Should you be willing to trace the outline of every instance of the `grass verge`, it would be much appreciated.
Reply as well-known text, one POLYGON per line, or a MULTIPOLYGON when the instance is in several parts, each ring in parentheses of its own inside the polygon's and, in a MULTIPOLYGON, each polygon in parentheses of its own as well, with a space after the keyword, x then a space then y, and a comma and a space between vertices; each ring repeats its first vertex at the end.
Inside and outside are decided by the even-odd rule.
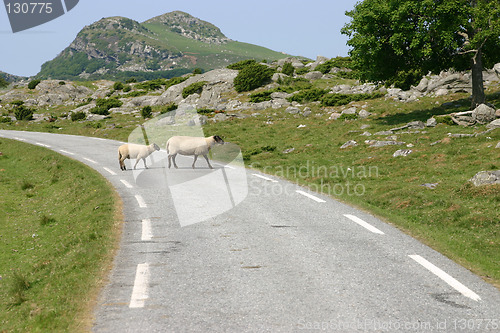
POLYGON ((0 201, 0 332, 36 332, 41 331, 62 332, 89 331, 93 306, 108 270, 119 239, 120 221, 120 199, 106 180, 91 168, 49 150, 7 139, 0 139, 0 201))

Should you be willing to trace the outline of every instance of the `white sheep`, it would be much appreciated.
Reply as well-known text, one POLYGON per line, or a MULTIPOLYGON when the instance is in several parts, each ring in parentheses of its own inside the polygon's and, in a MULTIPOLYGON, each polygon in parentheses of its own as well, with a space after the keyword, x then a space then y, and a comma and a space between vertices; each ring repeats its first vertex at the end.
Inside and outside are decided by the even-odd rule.
POLYGON ((208 155, 210 149, 216 144, 224 144, 224 142, 219 136, 215 135, 207 138, 202 137, 174 136, 169 139, 166 144, 166 148, 168 155, 168 168, 172 167, 171 166, 171 160, 173 160, 174 167, 178 168, 175 161, 176 155, 178 154, 190 156, 194 156, 194 160, 192 166, 193 170, 195 167, 195 163, 199 155, 204 156, 210 169, 213 169, 209 162, 208 155))
POLYGON ((132 144, 127 144, 121 145, 118 149, 118 154, 120 167, 122 171, 127 170, 125 165, 124 160, 128 158, 131 159, 135 158, 136 162, 133 169, 136 169, 136 166, 141 159, 143 160, 145 168, 147 169, 146 158, 155 151, 159 151, 160 147, 154 143, 147 146, 146 145, 132 144))

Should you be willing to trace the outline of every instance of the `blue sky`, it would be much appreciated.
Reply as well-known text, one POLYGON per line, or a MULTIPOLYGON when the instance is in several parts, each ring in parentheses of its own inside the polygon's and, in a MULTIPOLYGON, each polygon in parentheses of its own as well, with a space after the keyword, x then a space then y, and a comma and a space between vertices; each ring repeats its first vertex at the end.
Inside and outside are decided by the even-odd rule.
POLYGON ((270 1, 254 0, 250 1, 204 0, 171 1, 167 0, 156 1, 150 0, 80 0, 79 4, 66 14, 45 24, 22 32, 12 33, 5 7, 0 6, 0 70, 14 75, 31 76, 37 74, 44 62, 51 60, 73 41, 77 34, 83 27, 99 20, 104 17, 123 16, 141 22, 153 17, 176 10, 181 10, 217 26, 228 37, 234 40, 250 43, 294 55, 299 55, 315 59, 319 55, 329 57, 346 56, 349 50, 346 45, 347 37, 340 34, 340 30, 348 20, 344 12, 353 9, 358 0, 330 1, 332 0, 286 1, 270 1))

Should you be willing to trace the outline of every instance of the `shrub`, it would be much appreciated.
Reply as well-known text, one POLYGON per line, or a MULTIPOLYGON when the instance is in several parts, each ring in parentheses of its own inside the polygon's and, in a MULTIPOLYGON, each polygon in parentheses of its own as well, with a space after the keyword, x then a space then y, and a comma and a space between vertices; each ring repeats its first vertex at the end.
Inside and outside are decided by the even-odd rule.
POLYGON ((321 99, 328 91, 329 90, 325 90, 317 88, 309 88, 311 89, 307 89, 303 90, 296 94, 288 98, 288 101, 291 102, 295 101, 300 103, 307 102, 317 101, 321 99))
POLYGON ((342 120, 355 120, 359 117, 355 114, 343 114, 337 119, 342 120))
POLYGON ((114 108, 122 106, 123 104, 124 103, 119 100, 114 98, 104 99, 98 98, 96 101, 96 107, 92 108, 90 111, 95 114, 104 115, 108 115, 111 108, 114 108))
POLYGON ((3 88, 8 86, 9 84, 1 75, 0 77, 0 88, 3 88))
POLYGON ((130 91, 131 91, 132 88, 128 85, 127 85, 123 87, 123 92, 127 92, 126 93, 130 91))
POLYGON ((451 126, 455 125, 455 123, 453 121, 451 116, 449 115, 445 115, 443 116, 436 116, 435 118, 438 124, 445 124, 451 126))
POLYGON ((358 101, 372 99, 379 98, 384 96, 384 94, 379 92, 374 93, 356 94, 334 94, 336 93, 324 95, 321 99, 321 106, 337 106, 344 105, 348 104, 353 101, 358 101))
POLYGON ((389 79, 386 83, 387 86, 393 85, 398 88, 405 90, 409 90, 412 85, 418 84, 424 74, 420 70, 412 69, 407 71, 401 71, 397 72, 396 76, 390 80, 389 79))
POLYGON ((31 81, 30 81, 28 85, 28 88, 31 89, 35 89, 37 85, 42 81, 38 79, 36 79, 31 81))
POLYGON ((147 94, 147 91, 142 90, 140 91, 133 91, 121 96, 121 98, 128 98, 142 96, 147 94))
POLYGON ((10 117, 4 116, 0 118, 0 123, 11 123, 12 121, 10 117))
POLYGON ((241 92, 253 90, 262 86, 269 82, 274 72, 274 70, 264 65, 254 63, 246 66, 240 70, 238 74, 234 80, 234 87, 237 92, 241 92))
POLYGON ((183 82, 188 79, 187 75, 186 77, 175 77, 169 80, 165 83, 165 89, 167 89, 172 86, 175 85, 179 84, 183 82))
POLYGON ((269 90, 269 91, 260 92, 258 93, 254 93, 250 95, 250 102, 253 103, 258 103, 272 100, 271 95, 273 91, 269 90))
POLYGON ((12 102, 15 106, 13 111, 15 116, 17 120, 32 120, 33 118, 34 109, 28 108, 22 104, 25 102, 19 101, 12 102))
POLYGON ((123 90, 124 88, 124 87, 123 83, 118 81, 119 82, 115 82, 113 86, 113 89, 116 90, 123 90))
POLYGON ((178 105, 174 103, 172 103, 163 108, 160 112, 162 114, 176 110, 178 107, 178 105))
POLYGON ((62 86, 62 85, 66 85, 66 82, 64 81, 59 81, 59 83, 58 84, 62 86))
POLYGON ((77 121, 86 119, 86 115, 85 112, 81 111, 77 111, 79 112, 72 112, 70 115, 72 121, 77 121))
POLYGON ((152 116, 152 107, 150 106, 144 106, 141 111, 141 115, 144 119, 149 118, 152 116))
POLYGON ((322 64, 318 65, 315 69, 316 71, 320 71, 324 74, 329 73, 331 69, 335 67, 340 68, 352 68, 352 62, 351 58, 347 57, 337 57, 329 60, 322 64))
POLYGON ((294 67, 290 62, 286 62, 283 66, 281 72, 286 75, 290 76, 294 76, 293 75, 295 71, 295 69, 294 67))
POLYGON ((183 98, 187 98, 190 95, 196 93, 201 93, 205 84, 208 82, 204 81, 199 81, 201 82, 196 82, 188 86, 183 89, 182 94, 183 98))
POLYGON ((256 64, 256 61, 253 59, 249 59, 247 60, 243 60, 233 64, 232 64, 226 67, 229 69, 238 70, 242 70, 243 68, 247 66, 256 64))
POLYGON ((204 71, 200 68, 195 68, 192 73, 196 75, 197 74, 202 74, 203 72, 204 71))
POLYGON ((132 78, 127 79, 125 82, 126 83, 136 83, 137 81, 137 79, 132 77, 132 78))
POLYGON ((198 108, 197 113, 200 114, 205 115, 213 113, 216 111, 215 109, 203 108, 199 109, 198 108))

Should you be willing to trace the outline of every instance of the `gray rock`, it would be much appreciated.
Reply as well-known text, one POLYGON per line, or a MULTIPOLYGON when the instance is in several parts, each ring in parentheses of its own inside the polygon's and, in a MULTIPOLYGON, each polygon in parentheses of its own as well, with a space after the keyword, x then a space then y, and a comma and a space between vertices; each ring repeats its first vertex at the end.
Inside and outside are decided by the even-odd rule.
POLYGON ((339 148, 343 149, 351 147, 357 146, 358 144, 357 142, 353 140, 350 140, 348 141, 339 148))
POLYGON ((412 153, 412 150, 410 149, 399 149, 401 150, 397 150, 393 155, 393 157, 396 157, 403 156, 403 157, 407 156, 412 153))
POLYGON ((360 111, 358 115, 360 118, 364 119, 370 116, 371 115, 373 114, 369 112, 363 109, 363 110, 360 111))
POLYGON ((409 123, 408 122, 408 127, 414 129, 424 129, 426 125, 421 121, 414 121, 409 123))
POLYGON ((292 152, 296 149, 294 148, 288 148, 290 149, 286 149, 281 153, 286 154, 287 154, 292 152))
POLYGON ((389 131, 382 131, 374 133, 374 135, 383 136, 391 135, 395 133, 391 130, 389 131))
POLYGON ((289 107, 285 110, 287 113, 294 114, 298 114, 301 110, 299 108, 295 107, 289 107))
POLYGON ((366 124, 362 124, 364 125, 360 125, 362 126, 359 128, 364 129, 370 128, 370 125, 366 124))
POLYGON ((342 115, 339 113, 335 112, 333 113, 332 113, 328 119, 331 120, 336 120, 342 115))
POLYGON ((496 146, 495 148, 500 148, 500 141, 499 141, 496 146))
POLYGON ((361 134, 359 135, 364 136, 369 136, 373 135, 369 132, 366 131, 361 134))
POLYGON ((341 114, 343 115, 345 114, 349 115, 353 115, 357 114, 357 110, 356 107, 353 107, 343 110, 341 114))
POLYGON ((224 121, 228 119, 227 115, 226 115, 223 113, 218 113, 211 119, 215 122, 219 122, 224 121))
POLYGON ((273 73, 272 80, 275 82, 281 79, 282 81, 285 78, 289 77, 289 76, 282 73, 275 73, 274 75, 273 73))
POLYGON ((406 142, 390 141, 386 141, 370 140, 370 142, 368 143, 370 147, 382 147, 392 145, 404 145, 405 143, 406 142))
POLYGON ((491 129, 500 128, 500 119, 497 119, 493 121, 486 126, 487 128, 491 129))
POLYGON ((433 127, 437 126, 437 120, 434 118, 429 118, 426 123, 426 126, 429 127, 433 127))
POLYGON ((305 117, 307 117, 311 115, 312 113, 312 111, 308 110, 306 111, 305 111, 301 114, 305 117))
POLYGON ((292 96, 293 95, 285 92, 274 92, 270 95, 272 99, 286 99, 292 96))
POLYGON ((430 189, 435 189, 439 183, 425 183, 420 186, 426 187, 430 189))
POLYGON ((475 175, 469 180, 471 182, 476 186, 500 184, 500 170, 495 170, 497 171, 483 171, 479 172, 475 175))
POLYGON ((305 74, 304 77, 309 80, 317 80, 322 78, 323 77, 323 73, 318 71, 313 71, 305 74))
POLYGON ((487 105, 483 104, 480 104, 472 113, 472 119, 478 123, 484 124, 487 123, 492 122, 496 117, 495 113, 496 111, 495 109, 487 105))

